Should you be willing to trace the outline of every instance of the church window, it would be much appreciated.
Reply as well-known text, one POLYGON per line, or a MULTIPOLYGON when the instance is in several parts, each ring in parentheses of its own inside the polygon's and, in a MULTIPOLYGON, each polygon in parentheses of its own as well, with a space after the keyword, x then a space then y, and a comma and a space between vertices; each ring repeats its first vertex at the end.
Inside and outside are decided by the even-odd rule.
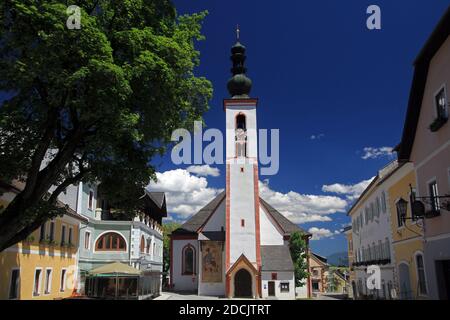
POLYGON ((245 219, 241 219, 241 227, 245 227, 245 219))
POLYGON ((236 119, 236 129, 241 129, 245 131, 247 130, 246 127, 246 118, 244 114, 239 114, 236 119))
POLYGON ((97 240, 96 245, 95 247, 97 251, 126 251, 126 244, 125 240, 120 234, 112 232, 110 232, 103 235, 97 240))
POLYGON ((182 271, 183 275, 194 275, 195 273, 194 268, 195 270, 195 250, 191 245, 187 245, 183 250, 183 258, 182 271))
POLYGON ((247 134, 246 123, 246 119, 245 115, 241 114, 239 114, 236 119, 236 134, 235 138, 236 142, 236 153, 237 157, 247 157, 247 134))

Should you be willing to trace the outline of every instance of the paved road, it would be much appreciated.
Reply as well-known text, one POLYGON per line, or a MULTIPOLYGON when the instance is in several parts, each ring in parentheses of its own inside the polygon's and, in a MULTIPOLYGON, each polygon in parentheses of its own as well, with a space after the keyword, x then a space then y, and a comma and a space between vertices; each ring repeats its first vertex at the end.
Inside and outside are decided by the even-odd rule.
POLYGON ((217 300, 220 298, 216 297, 207 297, 199 296, 195 294, 186 294, 167 292, 162 292, 161 296, 155 299, 156 300, 217 300))
POLYGON ((325 294, 323 295, 319 295, 315 298, 312 299, 314 300, 343 300, 344 298, 345 297, 341 294, 325 294))
MULTIPOLYGON (((156 300, 228 300, 228 299, 216 297, 209 297, 199 296, 195 294, 189 293, 184 293, 162 292, 161 296, 155 299, 156 300)), ((317 297, 313 298, 313 300, 340 300, 342 299, 342 295, 338 295, 328 294, 326 295, 320 295, 317 297)), ((244 300, 248 300, 246 299, 241 299, 244 300)))

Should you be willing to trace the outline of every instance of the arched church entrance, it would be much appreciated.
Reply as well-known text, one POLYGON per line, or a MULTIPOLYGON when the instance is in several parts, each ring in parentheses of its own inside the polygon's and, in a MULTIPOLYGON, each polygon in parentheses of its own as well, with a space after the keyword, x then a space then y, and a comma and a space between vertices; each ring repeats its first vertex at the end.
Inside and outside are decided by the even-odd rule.
POLYGON ((235 294, 233 295, 237 298, 250 298, 253 296, 252 293, 252 277, 250 273, 245 269, 241 269, 235 274, 234 283, 234 288, 235 294))

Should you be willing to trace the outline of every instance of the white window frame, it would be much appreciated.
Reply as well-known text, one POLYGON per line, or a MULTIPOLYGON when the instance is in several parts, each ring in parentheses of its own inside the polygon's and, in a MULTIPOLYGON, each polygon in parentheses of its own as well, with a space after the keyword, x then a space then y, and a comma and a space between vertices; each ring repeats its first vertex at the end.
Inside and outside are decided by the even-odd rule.
POLYGON ((74 245, 73 240, 74 242, 74 230, 73 226, 68 226, 67 243, 67 244, 72 245, 74 245))
POLYGON ((52 284, 53 272, 53 268, 51 267, 47 267, 49 268, 45 268, 44 288, 43 296, 50 295, 52 292, 52 284), (48 284, 48 288, 49 290, 47 292, 47 282, 48 284), (50 271, 49 275, 48 275, 47 271, 50 271))
POLYGON ((62 247, 62 245, 67 243, 67 231, 68 227, 67 224, 63 223, 61 225, 60 244, 62 247), (62 242, 63 238, 63 228, 64 230, 64 242, 62 242))
POLYGON ((94 211, 95 204, 94 203, 95 197, 94 190, 91 188, 90 187, 88 194, 88 210, 93 211, 94 211), (92 192, 92 201, 90 204, 90 198, 92 192))
POLYGON ((387 203, 387 199, 386 192, 384 191, 382 191, 381 198, 381 209, 383 213, 386 213, 388 211, 387 208, 388 207, 387 203))
POLYGON ((66 284, 67 274, 67 270, 66 268, 62 268, 61 270, 60 279, 60 285, 59 292, 65 292, 66 290, 66 284), (64 278, 63 276, 63 272, 65 272, 64 274, 64 278))
POLYGON ((399 198, 397 199, 396 200, 394 204, 396 221, 397 229, 397 230, 401 230, 405 228, 405 225, 407 220, 403 221, 401 227, 399 224, 399 217, 398 212, 397 205, 401 198, 399 198))
POLYGON ((33 275, 33 282, 32 293, 32 297, 38 297, 42 295, 41 290, 42 292, 42 283, 43 273, 43 269, 42 267, 38 267, 34 269, 36 270, 35 271, 33 275), (38 270, 40 271, 40 275, 38 281, 38 290, 39 291, 35 292, 36 282, 36 274, 38 270))
POLYGON ((55 220, 51 220, 50 222, 49 220, 48 232, 47 239, 48 237, 49 241, 56 241, 55 237, 56 235, 55 228, 56 230, 56 222, 55 220), (52 230, 52 226, 53 224, 53 228, 52 230))
POLYGON ((284 281, 282 282, 280 282, 280 293, 289 293, 291 290, 290 282, 284 281), (287 285, 287 290, 283 290, 283 285, 287 285))
POLYGON ((102 254, 121 253, 128 253, 130 249, 127 237, 123 236, 125 235, 120 232, 115 230, 110 229, 112 230, 107 230, 99 234, 93 242, 93 252, 96 253, 102 254), (99 238, 108 233, 114 233, 122 237, 125 242, 126 248, 126 250, 120 251, 107 251, 97 250, 96 245, 99 238))
MULTIPOLYGON (((439 191, 439 187, 437 177, 433 177, 426 182, 426 185, 428 197, 430 197, 431 199, 432 195, 430 193, 430 185, 433 183, 437 184, 436 185, 437 191, 437 195, 438 197, 440 193, 439 191)), ((440 210, 442 209, 439 202, 439 198, 438 200, 438 210, 440 210)))
POLYGON ((39 241, 46 241, 49 234, 49 227, 50 221, 46 221, 40 226, 39 235, 39 241), (43 230, 43 239, 41 239, 41 230, 43 230))
POLYGON ((16 300, 20 299, 20 294, 21 276, 21 271, 19 267, 14 267, 16 268, 11 268, 11 272, 9 278, 8 293, 8 299, 11 300, 16 300), (14 271, 18 271, 19 273, 18 282, 19 282, 17 290, 17 297, 15 298, 10 298, 10 294, 12 285, 12 276, 14 271))
POLYGON ((84 250, 90 250, 91 246, 91 235, 92 235, 91 231, 87 230, 84 233, 84 239, 83 243, 84 247, 84 250), (89 235, 88 239, 89 238, 87 242, 87 247, 86 244, 86 237, 88 233, 89 235))
POLYGON ((444 83, 439 87, 438 91, 437 89, 433 95, 433 102, 435 119, 439 118, 438 117, 438 110, 436 102, 436 98, 438 94, 442 91, 442 89, 444 90, 444 94, 446 101, 445 115, 448 119, 449 115, 449 102, 447 92, 446 83, 444 83))

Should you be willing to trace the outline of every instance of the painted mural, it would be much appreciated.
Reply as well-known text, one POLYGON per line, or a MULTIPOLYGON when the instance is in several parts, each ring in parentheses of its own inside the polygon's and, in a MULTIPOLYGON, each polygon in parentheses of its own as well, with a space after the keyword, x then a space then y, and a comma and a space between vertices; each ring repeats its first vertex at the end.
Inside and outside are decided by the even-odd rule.
POLYGON ((202 246, 202 281, 208 283, 218 283, 222 282, 222 243, 218 242, 205 242, 202 246))

